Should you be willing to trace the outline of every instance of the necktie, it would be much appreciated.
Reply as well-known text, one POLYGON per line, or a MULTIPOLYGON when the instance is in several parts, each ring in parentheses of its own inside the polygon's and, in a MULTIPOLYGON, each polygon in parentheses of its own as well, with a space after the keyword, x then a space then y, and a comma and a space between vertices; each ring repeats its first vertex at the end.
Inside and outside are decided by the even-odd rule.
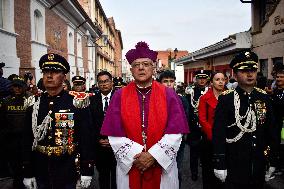
POLYGON ((104 107, 104 112, 105 114, 108 107, 108 97, 107 96, 103 99, 105 100, 104 107))

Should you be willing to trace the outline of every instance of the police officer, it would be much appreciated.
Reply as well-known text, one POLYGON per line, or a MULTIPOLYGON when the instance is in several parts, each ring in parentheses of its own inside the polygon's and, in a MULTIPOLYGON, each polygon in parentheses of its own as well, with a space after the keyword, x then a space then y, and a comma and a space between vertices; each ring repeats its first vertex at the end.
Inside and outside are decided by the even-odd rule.
MULTIPOLYGON (((13 188, 17 189, 20 188, 24 188, 22 181, 23 180, 22 173, 21 159, 22 145, 21 145, 24 126, 25 113, 26 111, 25 101, 27 98, 26 92, 27 86, 23 78, 21 78, 16 75, 12 78, 11 76, 11 89, 12 87, 11 95, 4 99, 0 104, 0 121, 1 125, 0 130, 0 141, 1 157, 0 164, 3 166, 0 166, 0 177, 4 177, 11 176, 13 179, 13 188)), ((1 185, 0 183, 0 188, 2 188, 1 185)))
POLYGON ((89 107, 89 100, 87 95, 73 96, 63 89, 62 83, 66 79, 66 75, 69 71, 70 67, 65 58, 57 54, 50 53, 43 55, 39 61, 39 66, 43 73, 43 81, 46 91, 38 98, 31 97, 26 101, 29 106, 27 110, 27 117, 25 125, 24 148, 24 160, 23 164, 24 174, 24 183, 26 187, 31 188, 39 187, 37 188, 53 188, 57 189, 68 188, 76 188, 77 176, 75 161, 76 154, 80 153, 80 163, 81 183, 82 187, 89 187, 93 173, 92 158, 93 160, 92 131, 89 107))
POLYGON ((198 162, 200 150, 201 132, 201 127, 199 123, 198 122, 198 105, 200 96, 204 94, 208 91, 208 86, 207 86, 210 76, 210 71, 206 70, 199 70, 195 72, 196 83, 186 91, 188 95, 186 97, 189 103, 189 119, 188 117, 189 123, 190 132, 188 135, 188 140, 190 148, 190 161, 191 177, 194 182, 198 179, 198 162))
MULTIPOLYGON (((275 165, 276 150, 275 152, 277 138, 275 125, 273 124, 274 120, 272 110, 271 101, 264 91, 255 87, 258 65, 258 58, 256 54, 250 51, 245 51, 236 55, 230 63, 230 67, 234 70, 234 76, 238 82, 238 87, 234 90, 228 90, 218 97, 219 102, 216 109, 215 116, 215 120, 213 130, 213 147, 214 175, 222 181, 226 181, 226 188, 231 189, 260 189, 264 187, 265 163, 265 157, 264 152, 268 145, 271 147, 271 166, 275 165)), ((271 167, 270 170, 276 169, 271 167)))
POLYGON ((84 77, 80 76, 75 76, 72 78, 73 88, 72 87, 73 91, 80 92, 84 92, 86 91, 86 87, 85 85, 86 79, 84 77))

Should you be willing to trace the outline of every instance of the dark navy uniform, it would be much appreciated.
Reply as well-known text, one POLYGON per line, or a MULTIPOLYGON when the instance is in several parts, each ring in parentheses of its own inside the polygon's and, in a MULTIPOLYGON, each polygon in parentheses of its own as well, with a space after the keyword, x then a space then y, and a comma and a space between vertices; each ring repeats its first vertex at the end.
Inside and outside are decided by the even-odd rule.
POLYGON ((24 104, 26 97, 24 96, 9 96, 2 101, 0 111, 0 120, 1 124, 0 131, 0 147, 1 151, 0 170, 0 177, 4 177, 11 176, 14 180, 14 188, 23 188, 22 179, 23 181, 22 173, 21 169, 22 165, 21 153, 22 149, 22 133, 24 128, 24 124, 26 108, 24 104))
MULTIPOLYGON (((270 145, 271 153, 271 165, 275 165, 276 150, 275 152, 277 137, 276 130, 278 129, 275 127, 272 107, 270 98, 268 96, 263 90, 252 87, 252 91, 249 93, 245 92, 239 85, 235 90, 229 90, 224 92, 219 97, 215 113, 215 120, 213 130, 213 152, 214 170, 227 170, 226 187, 229 189, 241 188, 246 189, 246 188, 259 189, 263 188, 266 164, 266 159, 264 152, 270 145)), ((256 72, 257 66, 257 57, 253 58, 257 55, 245 51, 238 59, 234 59, 235 63, 231 67, 235 69, 248 69, 246 70, 256 72)))
POLYGON ((37 98, 33 96, 27 99, 26 104, 28 105, 25 124, 25 130, 23 143, 24 147, 23 155, 24 183, 28 187, 35 185, 34 178, 35 177, 38 188, 52 188, 56 189, 67 188, 76 188, 77 178, 78 165, 80 165, 81 182, 86 186, 86 182, 90 182, 91 177, 93 174, 93 155, 94 151, 92 139, 94 137, 93 132, 89 107, 89 95, 85 93, 79 93, 72 91, 68 92, 63 90, 63 88, 60 84, 63 80, 64 74, 67 74, 70 68, 68 63, 65 58, 57 54, 47 54, 42 56, 39 62, 40 67, 43 71, 44 76, 43 79, 47 81, 46 90, 41 96, 37 98), (48 86, 48 79, 53 80, 53 74, 58 74, 58 84, 52 87, 58 90, 56 95, 51 96, 47 91, 52 91, 48 86), (76 162, 76 157, 80 155, 80 163, 76 162))
MULTIPOLYGON (((214 159, 215 169, 223 170, 228 169, 227 181, 229 182, 245 184, 263 184, 265 172, 265 159, 264 152, 269 144, 271 147, 271 151, 275 151, 276 137, 276 128, 273 123, 274 119, 273 119, 271 102, 267 95, 259 90, 255 89, 249 94, 244 91, 238 86, 235 91, 239 94, 240 102, 240 116, 245 116, 249 106, 251 106, 256 114, 257 123, 255 132, 245 132, 240 139, 235 142, 230 143, 226 142, 226 138, 231 139, 235 137, 240 133, 240 129, 236 126, 228 127, 236 122, 235 116, 234 97, 234 91, 231 91, 219 97, 219 102, 216 109, 215 116, 215 121, 213 129, 214 159)), ((243 125, 246 119, 241 121, 243 125)))
POLYGON ((4 177, 11 176, 13 179, 13 188, 23 188, 24 186, 22 182, 23 179, 22 174, 22 161, 21 157, 22 147, 22 137, 24 128, 24 124, 26 109, 26 104, 25 102, 27 98, 26 91, 27 86, 23 78, 21 78, 16 75, 14 78, 11 78, 12 88, 12 95, 4 99, 0 103, 0 121, 1 125, 0 130, 0 148, 1 152, 0 161, 0 177, 4 177))
POLYGON ((275 115, 275 123, 277 124, 278 130, 279 142, 280 144, 280 133, 283 125, 284 117, 284 113, 283 109, 284 105, 284 89, 275 89, 271 97, 272 97, 273 107, 275 115))
POLYGON ((41 124, 46 116, 50 113, 52 120, 47 129, 45 138, 39 141, 32 151, 34 136, 32 128, 33 110, 36 106, 34 104, 27 109, 26 130, 24 141, 24 165, 25 177, 36 177, 38 183, 45 183, 47 188, 62 188, 67 185, 71 186, 76 184, 77 178, 77 171, 75 161, 77 153, 80 153, 81 168, 80 170, 82 175, 87 175, 91 176, 93 173, 92 158, 93 160, 93 150, 91 138, 92 136, 92 132, 90 118, 90 112, 88 107, 80 108, 75 107, 73 103, 74 96, 63 90, 59 95, 51 97, 45 91, 40 98, 39 96, 40 102, 37 117, 37 125, 41 124))
MULTIPOLYGON (((194 85, 186 92, 188 93, 186 97, 189 103, 189 114, 188 112, 189 128, 190 132, 188 135, 188 140, 190 147, 190 166, 192 177, 193 180, 197 180, 198 170, 198 165, 199 165, 198 161, 200 153, 200 145, 202 133, 201 131, 201 127, 198 121, 198 106, 199 98, 204 94, 207 92, 208 88, 207 86, 202 88, 196 85, 194 85)), ((208 79, 209 77, 209 72, 206 70, 198 70, 200 71, 195 72, 196 76, 196 78, 203 78, 208 79)))
POLYGON ((272 100, 274 112, 275 118, 275 123, 277 127, 277 132, 278 142, 277 140, 278 146, 279 156, 277 164, 277 168, 281 170, 281 168, 284 168, 284 166, 283 159, 284 161, 283 152, 283 145, 279 145, 281 144, 281 131, 283 127, 284 129, 284 113, 283 109, 284 105, 284 89, 278 89, 278 88, 274 90, 272 96, 272 100))

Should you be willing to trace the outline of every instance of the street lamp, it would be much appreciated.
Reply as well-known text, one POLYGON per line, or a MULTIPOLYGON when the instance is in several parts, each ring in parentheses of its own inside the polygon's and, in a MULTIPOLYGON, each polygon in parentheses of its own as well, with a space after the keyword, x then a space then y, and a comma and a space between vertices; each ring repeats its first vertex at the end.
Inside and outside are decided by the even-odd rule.
POLYGON ((174 60, 175 60, 177 56, 178 50, 176 47, 173 52, 174 54, 173 55, 175 56, 172 57, 172 51, 169 52, 168 61, 168 65, 172 66, 171 67, 171 71, 172 69, 174 72, 175 69, 174 60))

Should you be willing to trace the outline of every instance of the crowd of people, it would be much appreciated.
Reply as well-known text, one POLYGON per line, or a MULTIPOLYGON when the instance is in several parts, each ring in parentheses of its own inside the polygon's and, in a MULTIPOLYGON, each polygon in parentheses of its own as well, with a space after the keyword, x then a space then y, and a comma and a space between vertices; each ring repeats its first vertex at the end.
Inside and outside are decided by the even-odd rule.
POLYGON ((0 62, 0 124, 0 188, 10 188, 21 189, 25 188, 56 189, 95 188, 94 170, 98 172, 98 184, 101 189, 179 189, 185 179, 190 179, 194 182, 199 179, 199 167, 201 165, 203 189, 264 189, 265 182, 274 178, 276 172, 280 173, 282 168, 281 143, 284 139, 284 114, 282 110, 284 106, 284 64, 275 65, 273 71, 274 80, 271 87, 267 85, 264 76, 258 73, 258 56, 250 51, 241 51, 229 62, 234 74, 228 83, 228 77, 220 71, 200 70, 195 71, 195 83, 189 86, 177 85, 174 72, 167 69, 154 78, 154 63, 157 58, 157 52, 150 49, 146 42, 138 42, 134 49, 129 50, 126 54, 126 58, 131 65, 130 69, 134 80, 126 85, 121 78, 114 77, 107 71, 100 71, 96 76, 97 86, 87 91, 85 77, 75 76, 71 79, 72 87, 66 76, 70 70, 69 62, 59 54, 51 53, 43 55, 39 61, 39 66, 42 71, 42 77, 35 86, 33 74, 27 73, 23 77, 13 74, 6 79, 2 77, 5 64, 0 62), (191 178, 183 178, 182 172, 185 145, 189 145, 191 178))

